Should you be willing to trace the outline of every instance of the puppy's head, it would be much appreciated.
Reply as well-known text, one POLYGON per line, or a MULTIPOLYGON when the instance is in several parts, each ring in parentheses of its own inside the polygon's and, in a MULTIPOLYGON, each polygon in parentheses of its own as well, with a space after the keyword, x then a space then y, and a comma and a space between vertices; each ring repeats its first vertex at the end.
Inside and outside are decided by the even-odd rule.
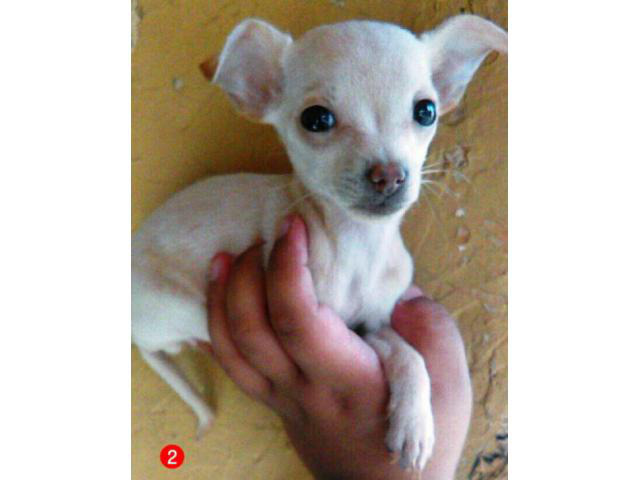
POLYGON ((421 169, 435 132, 439 116, 454 108, 461 98, 468 83, 486 55, 492 50, 507 51, 507 37, 503 30, 480 17, 463 15, 449 19, 434 30, 418 36, 395 25, 366 21, 354 21, 315 28, 296 40, 260 20, 250 19, 239 24, 228 38, 212 80, 226 91, 241 112, 253 119, 274 125, 284 142, 297 175, 314 194, 341 207, 356 217, 374 219, 402 212, 418 198, 421 181, 421 169))

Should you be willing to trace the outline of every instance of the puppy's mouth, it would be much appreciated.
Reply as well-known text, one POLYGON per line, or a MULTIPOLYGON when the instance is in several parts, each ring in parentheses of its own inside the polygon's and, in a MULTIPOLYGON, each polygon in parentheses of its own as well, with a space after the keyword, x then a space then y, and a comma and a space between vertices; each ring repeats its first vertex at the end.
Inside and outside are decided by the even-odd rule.
POLYGON ((374 217, 382 217, 396 213, 407 206, 406 195, 402 192, 397 192, 397 194, 385 197, 369 199, 366 199, 353 205, 352 209, 361 214, 374 217))
POLYGON ((354 175, 345 175, 341 177, 335 187, 335 196, 340 199, 339 203, 346 209, 350 211, 357 217, 374 218, 381 218, 395 214, 405 209, 412 203, 410 183, 408 180, 409 174, 405 173, 402 179, 393 178, 392 173, 396 176, 394 172, 388 173, 382 172, 380 179, 373 176, 367 172, 354 175))

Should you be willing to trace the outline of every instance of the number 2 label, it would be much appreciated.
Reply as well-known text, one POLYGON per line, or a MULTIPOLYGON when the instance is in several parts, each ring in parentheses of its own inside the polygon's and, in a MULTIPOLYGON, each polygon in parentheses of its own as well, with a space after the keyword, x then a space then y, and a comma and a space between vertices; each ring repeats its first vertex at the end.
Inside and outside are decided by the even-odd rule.
POLYGON ((183 464, 185 456, 184 452, 180 446, 171 444, 173 445, 167 445, 161 450, 160 454, 160 458, 161 462, 166 468, 173 469, 179 468, 183 464))

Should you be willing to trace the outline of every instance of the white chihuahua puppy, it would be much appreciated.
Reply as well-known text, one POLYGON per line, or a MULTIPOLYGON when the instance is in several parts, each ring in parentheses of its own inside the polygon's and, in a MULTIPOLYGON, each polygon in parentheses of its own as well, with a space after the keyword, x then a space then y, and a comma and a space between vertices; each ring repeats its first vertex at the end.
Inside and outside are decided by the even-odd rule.
POLYGON ((455 107, 477 68, 491 50, 507 51, 507 35, 503 30, 478 16, 459 15, 418 36, 395 25, 369 21, 352 21, 315 28, 296 40, 261 20, 247 19, 230 33, 212 81, 224 89, 243 114, 277 128, 294 168, 294 175, 225 175, 204 180, 175 195, 147 219, 134 236, 132 259, 132 336, 144 359, 196 412, 200 434, 212 423, 213 412, 177 369, 167 354, 176 354, 184 344, 210 341, 205 308, 206 271, 213 253, 224 251, 239 254, 260 237, 266 241, 265 255, 267 259, 283 218, 294 209, 303 217, 308 228, 310 251, 309 264, 319 301, 331 307, 351 327, 362 326, 367 333, 365 338, 380 358, 390 386, 388 449, 399 454, 401 464, 423 469, 434 445, 434 425, 430 401, 430 381, 423 357, 390 328, 390 316, 396 302, 410 284, 414 268, 399 231, 402 215, 419 197, 423 165, 440 116, 455 107))

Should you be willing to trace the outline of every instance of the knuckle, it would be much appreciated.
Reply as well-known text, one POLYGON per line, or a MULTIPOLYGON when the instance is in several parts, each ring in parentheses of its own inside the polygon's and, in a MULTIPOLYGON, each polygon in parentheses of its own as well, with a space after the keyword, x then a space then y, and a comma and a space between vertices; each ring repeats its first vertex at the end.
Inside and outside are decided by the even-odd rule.
POLYGON ((350 410, 344 410, 342 402, 345 398, 338 398, 333 390, 324 386, 312 385, 306 394, 301 397, 300 402, 301 406, 313 417, 322 422, 334 422, 337 416, 343 415, 350 410))
POLYGON ((339 390, 332 391, 333 401, 341 412, 346 414, 350 414, 356 410, 360 406, 356 396, 353 392, 347 392, 339 390))
POLYGON ((272 298, 273 300, 270 305, 273 304, 273 312, 279 317, 279 321, 287 323, 293 321, 293 318, 298 315, 297 311, 299 307, 298 298, 299 296, 297 291, 292 286, 284 281, 275 283, 272 293, 272 298))
POLYGON ((246 382, 239 385, 242 390, 246 394, 251 397, 262 401, 270 397, 270 389, 268 386, 256 384, 251 382, 246 382))
POLYGON ((247 321, 246 317, 238 318, 232 315, 229 320, 229 330, 232 337, 236 342, 241 344, 248 343, 253 341, 254 334, 254 330, 252 327, 251 322, 247 321))
POLYGON ((286 314, 280 314, 276 315, 272 321, 273 328, 279 336, 287 339, 298 336, 300 331, 299 325, 294 316, 286 314))
POLYGON ((240 296, 230 296, 226 311, 230 331, 235 338, 243 339, 252 335, 260 325, 264 323, 264 315, 263 306, 259 299, 258 300, 238 297, 240 296))
POLYGON ((295 399, 288 396, 284 396, 280 394, 274 394, 269 400, 272 406, 286 422, 292 424, 303 425, 309 423, 309 414, 305 408, 295 399))
POLYGON ((248 345, 255 343, 257 334, 257 330, 256 325, 259 325, 259 320, 252 314, 229 315, 229 331, 231 336, 236 343, 240 345, 248 345))
POLYGON ((238 374, 237 376, 238 371, 235 365, 236 361, 235 356, 228 351, 222 350, 216 350, 216 359, 223 370, 234 382, 238 383, 239 379, 238 374))
POLYGON ((231 379, 235 382, 242 391, 249 396, 256 399, 261 400, 268 397, 270 393, 270 383, 267 381, 261 382, 246 378, 238 369, 231 367, 227 373, 231 379))
POLYGON ((236 340, 237 346, 240 351, 246 358, 250 361, 256 362, 256 359, 263 358, 264 354, 265 343, 261 337, 261 336, 253 334, 248 334, 240 339, 236 340))

